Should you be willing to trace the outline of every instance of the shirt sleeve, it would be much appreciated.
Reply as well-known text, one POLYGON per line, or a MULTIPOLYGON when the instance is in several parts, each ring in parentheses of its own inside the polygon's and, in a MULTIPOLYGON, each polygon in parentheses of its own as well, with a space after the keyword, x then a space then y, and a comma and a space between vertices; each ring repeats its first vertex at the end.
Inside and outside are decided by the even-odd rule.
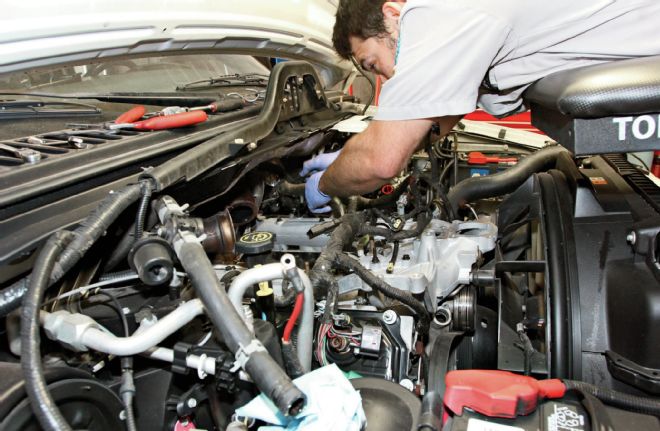
POLYGON ((440 117, 450 115, 461 115, 471 112, 476 108, 481 84, 491 64, 504 44, 511 28, 500 19, 464 4, 468 3, 435 0, 415 2, 409 0, 401 18, 400 29, 399 55, 393 77, 383 84, 375 120, 403 120, 440 117))

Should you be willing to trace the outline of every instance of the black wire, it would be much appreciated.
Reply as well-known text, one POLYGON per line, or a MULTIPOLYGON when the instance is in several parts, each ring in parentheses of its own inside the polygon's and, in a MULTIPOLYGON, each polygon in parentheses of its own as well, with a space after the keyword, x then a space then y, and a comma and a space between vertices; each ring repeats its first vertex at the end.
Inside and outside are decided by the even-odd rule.
MULTIPOLYGON (((127 396, 122 394, 126 415, 126 425, 128 431, 136 431, 137 427, 133 408, 134 390, 133 379, 132 375, 133 371, 133 358, 129 356, 122 358, 121 362, 122 368, 123 381, 127 380, 131 382, 132 389, 133 393, 127 396)), ((98 290, 95 295, 103 295, 109 298, 112 304, 103 304, 115 309, 119 316, 123 326, 125 336, 130 337, 130 332, 127 320, 122 307, 115 295, 112 294, 106 291, 98 290)))
POLYGON ((121 306, 117 298, 112 293, 101 290, 95 291, 95 295, 103 295, 107 297, 111 300, 112 304, 103 304, 112 308, 116 311, 120 318, 124 331, 126 337, 130 336, 129 325, 128 327, 128 322, 121 306))
POLYGON ((388 266, 386 270, 387 273, 390 274, 393 272, 394 265, 397 259, 399 250, 399 241, 394 241, 393 249, 391 258, 388 266))
POLYGON ((45 291, 49 286, 50 276, 58 258, 74 238, 73 233, 68 231, 59 231, 50 236, 40 252, 35 263, 30 277, 28 290, 23 299, 21 314, 21 366, 25 381, 26 390, 30 403, 42 429, 49 431, 72 430, 69 426, 49 392, 43 370, 43 365, 40 350, 39 312, 45 291))
POLYGON ((135 225, 135 236, 134 241, 137 241, 141 239, 143 235, 144 228, 146 216, 151 198, 152 192, 151 184, 148 180, 142 183, 141 192, 141 198, 136 216, 135 225))
POLYGON ((599 387, 595 385, 580 381, 566 380, 562 380, 567 390, 571 390, 591 394, 606 404, 626 410, 654 416, 660 417, 660 401, 650 397, 638 396, 620 392, 605 388, 599 387))
POLYGON ((368 102, 365 106, 361 115, 365 115, 368 109, 373 102, 375 97, 376 87, 374 82, 365 72, 358 64, 352 55, 350 58, 353 64, 361 75, 365 77, 369 83, 371 87, 371 94, 368 102))
POLYGON ((425 335, 428 331, 430 322, 429 314, 423 303, 415 298, 409 292, 403 291, 394 287, 375 275, 357 260, 344 253, 335 254, 334 265, 351 270, 367 284, 374 289, 393 299, 397 300, 411 308, 417 316, 418 320, 418 330, 425 335))
POLYGON ((452 159, 447 162, 446 163, 440 175, 439 179, 439 183, 442 187, 446 177, 454 163, 453 157, 452 159))
POLYGON ((637 160, 641 163, 643 167, 646 171, 647 174, 648 172, 649 174, 650 170, 647 164, 639 157, 633 153, 629 153, 629 155, 637 160))

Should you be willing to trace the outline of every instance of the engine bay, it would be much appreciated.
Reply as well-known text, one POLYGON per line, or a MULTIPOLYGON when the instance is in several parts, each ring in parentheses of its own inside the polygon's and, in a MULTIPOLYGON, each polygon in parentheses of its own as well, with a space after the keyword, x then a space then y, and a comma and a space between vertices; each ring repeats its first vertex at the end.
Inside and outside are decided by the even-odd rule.
MULTIPOLYGON (((324 366, 336 365, 362 393, 369 429, 416 429, 427 420, 429 430, 440 419, 428 394, 445 394, 448 373, 457 370, 502 370, 533 378, 579 381, 636 396, 655 397, 660 393, 660 314, 657 220, 660 207, 656 186, 621 155, 574 158, 568 151, 541 135, 509 133, 464 121, 445 138, 432 133, 403 172, 372 194, 331 201, 332 213, 317 217, 305 206, 302 164, 314 155, 338 151, 355 132, 344 127, 362 116, 352 103, 322 92, 313 68, 299 61, 274 69, 258 115, 224 125, 222 134, 206 130, 169 137, 169 149, 140 164, 144 171, 95 185, 82 192, 105 196, 80 207, 92 208, 90 216, 70 215, 57 220, 52 206, 68 198, 34 183, 21 199, 26 210, 18 214, 4 207, 6 230, 14 229, 16 241, 4 243, 4 339, 0 366, 1 430, 39 429, 25 394, 49 388, 53 401, 73 429, 255 429, 264 423, 234 411, 262 393, 285 415, 296 416, 308 400, 291 381, 324 366), (29 214, 43 222, 29 233, 24 220, 29 214), (44 382, 34 384, 26 367, 40 370, 44 382)), ((606 406, 612 424, 636 420, 640 429, 653 429, 655 418, 606 406)))

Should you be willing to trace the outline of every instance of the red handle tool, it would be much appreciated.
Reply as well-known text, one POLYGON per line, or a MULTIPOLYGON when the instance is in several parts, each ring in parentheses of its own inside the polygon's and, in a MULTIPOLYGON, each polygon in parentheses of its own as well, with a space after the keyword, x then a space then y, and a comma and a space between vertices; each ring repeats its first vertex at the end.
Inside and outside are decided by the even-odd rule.
POLYGON ((133 108, 117 117, 115 124, 133 123, 141 119, 145 115, 146 111, 145 106, 140 105, 133 108))
POLYGON ((203 111, 189 111, 170 115, 153 117, 146 120, 140 121, 132 124, 131 127, 138 130, 160 130, 190 126, 206 121, 208 117, 207 113, 203 111))
POLYGON ((470 152, 468 156, 468 164, 478 164, 495 163, 499 163, 514 164, 518 162, 517 158, 511 157, 510 158, 494 156, 487 156, 480 152, 470 152))

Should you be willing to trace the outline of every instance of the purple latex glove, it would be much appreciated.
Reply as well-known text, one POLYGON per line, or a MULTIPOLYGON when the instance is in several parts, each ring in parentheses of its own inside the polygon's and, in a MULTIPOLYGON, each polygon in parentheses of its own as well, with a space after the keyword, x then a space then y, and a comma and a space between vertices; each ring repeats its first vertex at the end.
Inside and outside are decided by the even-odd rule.
POLYGON ((300 173, 300 177, 305 177, 311 173, 326 170, 335 160, 340 154, 341 150, 335 152, 329 153, 323 153, 316 156, 308 160, 303 164, 303 168, 300 173))
POLYGON ((313 174, 308 178, 305 184, 305 197, 307 205, 310 211, 314 213, 323 213, 328 212, 332 209, 327 204, 331 199, 331 197, 319 190, 319 183, 324 171, 320 171, 313 174))

